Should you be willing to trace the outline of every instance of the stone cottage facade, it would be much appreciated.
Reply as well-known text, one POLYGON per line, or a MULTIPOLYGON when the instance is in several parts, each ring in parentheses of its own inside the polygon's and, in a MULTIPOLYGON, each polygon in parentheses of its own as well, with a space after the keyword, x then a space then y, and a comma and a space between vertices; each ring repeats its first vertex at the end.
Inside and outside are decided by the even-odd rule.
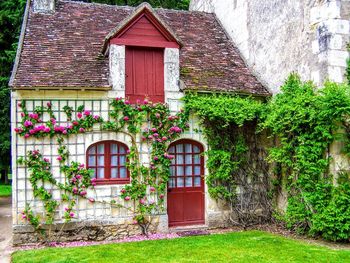
MULTIPOLYGON (((52 138, 23 137, 14 131, 21 123, 24 112, 18 105, 24 102, 26 110, 30 113, 36 108, 50 104, 58 125, 71 125, 64 108, 72 107, 74 116, 79 105, 105 119, 109 119, 110 102, 118 97, 128 99, 132 103, 146 98, 156 102, 166 103, 172 113, 179 112, 182 106, 181 99, 187 91, 195 90, 199 92, 226 92, 264 97, 269 96, 269 92, 249 71, 235 46, 214 15, 202 12, 153 9, 146 3, 136 8, 56 0, 28 0, 15 65, 10 83, 12 107, 13 216, 14 244, 34 242, 38 240, 33 228, 22 217, 22 212, 28 202, 36 214, 44 213, 43 204, 34 197, 30 182, 28 166, 17 164, 16 160, 31 150, 38 150, 52 162, 52 172, 56 180, 63 181, 63 175, 59 168, 58 142, 52 138)), ((94 124, 92 131, 71 135, 66 140, 70 161, 77 161, 94 170, 94 177, 97 181, 93 195, 98 202, 91 203, 87 199, 77 198, 74 219, 64 227, 65 234, 60 240, 103 239, 115 238, 140 233, 139 227, 132 222, 133 215, 126 209, 111 208, 103 202, 118 198, 123 187, 131 181, 126 166, 126 153, 131 146, 130 138, 124 134, 104 131, 94 124)), ((212 227, 225 225, 228 211, 209 196, 205 182, 205 158, 199 155, 208 148, 195 117, 190 115, 189 128, 179 139, 169 145, 169 151, 176 156, 173 165, 177 166, 168 185, 167 210, 155 217, 151 231, 168 232, 170 227, 183 227, 189 225, 212 227), (187 156, 194 161, 188 162, 187 156)), ((150 150, 139 138, 136 143, 143 165, 150 165, 150 150)), ((55 215, 56 230, 62 228, 64 210, 60 206, 55 215)), ((60 190, 46 184, 57 201, 62 197, 60 190)), ((44 123, 51 119, 45 113, 41 118, 44 123)))

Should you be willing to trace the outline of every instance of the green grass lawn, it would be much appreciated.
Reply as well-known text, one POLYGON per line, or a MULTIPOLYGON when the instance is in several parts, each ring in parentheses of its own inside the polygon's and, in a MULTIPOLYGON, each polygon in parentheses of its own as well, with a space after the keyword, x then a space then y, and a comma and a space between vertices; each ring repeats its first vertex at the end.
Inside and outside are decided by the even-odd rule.
POLYGON ((22 251, 15 252, 12 257, 14 263, 21 263, 28 262, 32 263, 39 262, 43 263, 50 262, 70 263, 91 262, 97 263, 112 262, 178 262, 252 262, 256 263, 265 262, 350 262, 350 250, 333 250, 321 246, 311 245, 301 241, 293 240, 263 232, 257 231, 250 231, 225 234, 189 237, 167 240, 148 241, 92 246, 69 248, 51 248, 38 250, 22 251))
POLYGON ((12 191, 11 189, 11 185, 0 185, 0 197, 4 197, 11 196, 12 191))

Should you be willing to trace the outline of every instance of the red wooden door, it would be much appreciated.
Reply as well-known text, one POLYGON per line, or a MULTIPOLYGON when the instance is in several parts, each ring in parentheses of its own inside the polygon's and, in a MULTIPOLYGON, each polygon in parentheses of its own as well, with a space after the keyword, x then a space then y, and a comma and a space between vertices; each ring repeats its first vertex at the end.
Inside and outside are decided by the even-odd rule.
POLYGON ((137 99, 143 100, 146 96, 153 102, 164 102, 164 50, 162 49, 139 47, 126 47, 126 96, 132 103, 136 103, 137 99))
POLYGON ((167 204, 169 221, 169 226, 179 226, 199 224, 204 224, 204 182, 203 178, 204 172, 204 157, 202 156, 203 148, 201 144, 190 140, 180 140, 169 146, 168 153, 175 156, 172 162, 171 167, 171 174, 169 179, 168 188, 167 204))

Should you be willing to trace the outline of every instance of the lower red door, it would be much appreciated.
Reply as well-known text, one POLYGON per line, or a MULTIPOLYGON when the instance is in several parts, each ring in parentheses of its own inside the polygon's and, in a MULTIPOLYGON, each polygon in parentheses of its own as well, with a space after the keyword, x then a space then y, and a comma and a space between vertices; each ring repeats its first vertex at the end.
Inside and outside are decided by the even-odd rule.
POLYGON ((202 145, 194 141, 188 140, 180 140, 170 145, 168 152, 176 157, 172 160, 171 169, 171 175, 169 179, 168 188, 167 204, 169 221, 169 226, 180 226, 200 224, 204 224, 204 182, 203 178, 204 172, 204 159, 202 155, 203 151, 202 145))

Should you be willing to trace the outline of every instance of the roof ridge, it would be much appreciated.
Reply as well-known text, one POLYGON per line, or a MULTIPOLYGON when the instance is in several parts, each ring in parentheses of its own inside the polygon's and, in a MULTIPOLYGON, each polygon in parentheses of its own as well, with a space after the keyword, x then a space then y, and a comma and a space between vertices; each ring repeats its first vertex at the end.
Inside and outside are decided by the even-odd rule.
POLYGON ((91 2, 93 3, 79 1, 73 0, 58 0, 58 4, 59 2, 66 3, 70 3, 79 5, 94 6, 99 6, 115 8, 124 9, 135 9, 136 7, 125 5, 114 5, 102 3, 91 2))

